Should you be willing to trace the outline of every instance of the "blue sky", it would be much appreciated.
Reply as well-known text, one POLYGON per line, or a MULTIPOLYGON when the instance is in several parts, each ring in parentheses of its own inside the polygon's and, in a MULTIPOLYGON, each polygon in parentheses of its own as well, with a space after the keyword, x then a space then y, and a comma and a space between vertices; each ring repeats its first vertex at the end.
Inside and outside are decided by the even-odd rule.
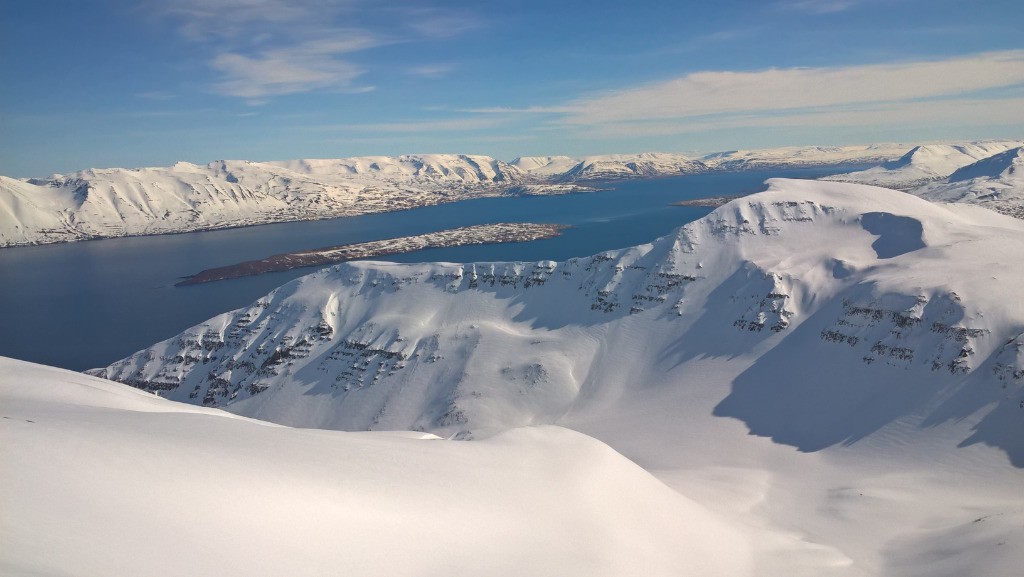
POLYGON ((261 160, 432 152, 482 153, 508 160, 521 155, 572 155, 648 151, 699 152, 772 146, 1024 137, 1024 13, 1019 0, 768 0, 753 2, 492 0, 488 2, 321 0, 37 0, 4 2, 0 12, 0 174, 25 178, 92 167, 168 165, 180 160, 203 163, 226 157, 261 160))

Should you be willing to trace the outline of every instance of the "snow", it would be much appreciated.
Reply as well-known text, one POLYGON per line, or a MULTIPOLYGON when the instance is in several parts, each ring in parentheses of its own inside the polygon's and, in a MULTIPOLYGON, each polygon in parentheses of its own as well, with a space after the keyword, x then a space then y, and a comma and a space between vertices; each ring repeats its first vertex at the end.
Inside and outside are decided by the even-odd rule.
POLYGON ((959 169, 982 159, 1024 145, 1024 141, 981 141, 961 144, 936 144, 916 146, 897 160, 861 171, 827 177, 823 179, 868 184, 904 190, 917 188, 929 182, 947 177, 959 169))
POLYGON ((566 172, 576 166, 580 161, 576 159, 565 156, 549 156, 539 157, 535 156, 533 157, 520 157, 513 160, 510 164, 529 174, 538 176, 547 177, 554 176, 566 172))
POLYGON ((257 162, 238 160, 216 161, 204 166, 180 162, 171 167, 94 169, 42 179, 18 180, 0 176, 0 247, 136 235, 164 234, 289 221, 323 219, 406 209, 473 198, 504 195, 562 194, 594 190, 584 184, 591 181, 678 175, 715 171, 843 165, 874 162, 885 163, 876 169, 843 175, 842 180, 905 188, 940 179, 963 165, 1024 143, 983 141, 963 144, 918 146, 908 153, 906 144, 828 147, 798 147, 713 153, 697 159, 677 153, 605 154, 575 159, 564 156, 520 157, 509 164, 483 155, 430 154, 257 162))
POLYGON ((977 204, 1009 216, 1024 218, 1024 159, 1021 152, 1024 148, 1024 141, 982 141, 957 145, 929 145, 916 147, 898 160, 862 171, 826 177, 822 180, 863 183, 903 190, 932 201, 977 204))
POLYGON ((941 181, 925 185, 910 192, 914 194, 930 200, 942 202, 957 202, 977 204, 1017 218, 1024 218, 1024 147, 1017 147, 982 159, 972 164, 960 168, 941 181))
POLYGON ((57 175, 45 180, 22 181, 0 177, 0 246, 72 241, 82 239, 192 231, 276 222, 330 218, 404 209, 464 199, 507 194, 524 176, 517 168, 489 157, 466 155, 407 155, 398 157, 366 157, 326 160, 301 160, 281 162, 219 161, 202 166, 181 162, 169 168, 113 169, 91 169, 65 176, 57 175))
POLYGON ((905 144, 883 144, 840 146, 785 147, 771 149, 726 151, 707 154, 699 159, 711 169, 726 170, 737 170, 765 168, 855 164, 886 162, 901 156, 911 147, 905 144))
POLYGON ((345 570, 359 574, 581 574, 824 576, 1009 575, 1024 561, 1024 305, 1019 296, 1024 222, 976 206, 934 203, 897 191, 857 184, 772 179, 768 191, 738 199, 650 244, 564 262, 451 264, 347 263, 297 279, 243 309, 226 313, 95 373, 152 390, 189 407, 71 373, 1 361, 5 464, 14 462, 10 509, 4 565, 22 572, 117 573, 102 558, 114 542, 136 573, 154 574, 140 557, 167 573, 300 573, 345 570), (123 400, 67 401, 58 388, 82 383, 123 400), (379 431, 416 431, 470 442, 426 440, 379 431), (70 510, 82 525, 56 522, 70 510), (44 550, 43 527, 57 540, 44 550))
POLYGON ((338 575, 414 576, 452 574, 495 575, 740 575, 751 573, 748 533, 673 491, 598 441, 556 426, 514 430, 480 443, 461 443, 385 433, 345 433, 280 427, 168 401, 100 379, 0 358, 0 426, 3 430, 2 509, 0 572, 6 575, 338 575))
MULTIPOLYGON (((969 206, 943 206, 883 188, 794 180, 772 180, 770 191, 739 199, 649 245, 566 262, 393 265, 380 263, 352 263, 329 268, 289 283, 249 307, 221 315, 96 373, 159 391, 175 400, 226 407, 238 413, 292 425, 347 429, 424 429, 441 435, 484 436, 515 426, 555 422, 567 412, 665 379, 664 373, 706 356, 749 356, 730 380, 736 387, 718 412, 745 420, 755 432, 811 451, 862 436, 912 415, 970 384, 980 388, 970 403, 980 416, 1000 423, 1005 417, 989 403, 1011 406, 1022 382, 999 377, 1024 368, 1006 344, 1024 335, 1024 306, 1014 296, 1023 273, 1005 266, 1024 250, 1024 223, 969 206), (888 380, 909 370, 927 383, 885 410, 857 420, 856 403, 883 404, 888 380), (777 419, 752 411, 764 373, 801 376, 775 385, 793 397, 777 409, 777 419), (849 379, 879 383, 834 390, 815 385, 837 366, 848 367, 849 379), (823 368, 801 362, 808 349, 830 362, 823 368), (817 411, 796 402, 800 396, 824 397, 817 411)), ((1024 462, 1024 447, 981 433, 963 432, 958 442, 971 438, 1001 446, 1016 463, 1024 462)))

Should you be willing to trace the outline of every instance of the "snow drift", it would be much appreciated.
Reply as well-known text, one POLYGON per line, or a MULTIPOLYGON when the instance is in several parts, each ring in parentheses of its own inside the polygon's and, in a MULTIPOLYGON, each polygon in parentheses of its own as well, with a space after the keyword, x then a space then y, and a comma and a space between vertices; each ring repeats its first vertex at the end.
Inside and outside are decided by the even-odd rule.
POLYGON ((429 435, 406 433, 344 433, 286 428, 168 401, 105 380, 0 358, 0 444, 1 572, 5 575, 140 575, 307 576, 349 574, 370 576, 477 575, 686 575, 737 576, 751 573, 748 534, 673 491, 605 445, 583 435, 556 426, 512 431, 480 443, 445 442, 429 435))

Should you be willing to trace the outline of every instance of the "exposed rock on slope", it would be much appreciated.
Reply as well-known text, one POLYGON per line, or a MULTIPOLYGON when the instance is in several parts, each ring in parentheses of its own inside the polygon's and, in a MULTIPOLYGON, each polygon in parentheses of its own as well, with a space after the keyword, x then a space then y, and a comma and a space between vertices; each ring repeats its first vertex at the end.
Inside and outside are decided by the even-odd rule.
POLYGON ((1024 223, 976 207, 933 204, 903 193, 866 186, 808 181, 772 180, 770 191, 737 200, 651 244, 566 262, 408 265, 356 263, 325 269, 284 286, 249 307, 224 314, 96 373, 177 399, 289 424, 346 429, 419 429, 444 435, 483 436, 518 425, 561 422, 566 414, 601 414, 602 408, 652 389, 702 386, 693 377, 707 359, 730 358, 710 379, 733 387, 714 412, 744 420, 751 431, 808 451, 857 440, 889 427, 949 426, 960 443, 982 442, 1002 448, 1018 466, 1024 465, 1024 419, 1017 412, 1024 395, 1024 305, 1017 296, 1024 271, 1008 265, 1024 254, 1024 223))

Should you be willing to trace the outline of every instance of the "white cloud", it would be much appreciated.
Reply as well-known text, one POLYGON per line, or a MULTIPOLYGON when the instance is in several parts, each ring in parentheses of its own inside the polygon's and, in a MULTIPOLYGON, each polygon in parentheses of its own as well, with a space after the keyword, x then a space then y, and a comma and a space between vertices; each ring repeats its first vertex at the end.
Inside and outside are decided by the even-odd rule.
POLYGON ((353 81, 364 72, 361 68, 338 56, 376 46, 378 41, 372 37, 358 31, 347 31, 344 38, 310 41, 285 48, 264 51, 253 57, 235 53, 219 53, 211 63, 211 67, 222 75, 222 79, 214 87, 223 94, 251 99, 331 87, 351 90, 353 81))
POLYGON ((815 14, 824 14, 844 11, 859 3, 855 0, 782 0, 776 5, 786 10, 805 12, 815 14))
POLYGON ((1024 84, 1024 49, 974 55, 943 60, 826 68, 802 68, 774 69, 752 72, 715 71, 694 73, 683 77, 642 87, 615 91, 569 102, 570 111, 563 119, 564 123, 586 126, 673 119, 692 119, 710 115, 762 114, 812 108, 822 108, 917 100, 962 95, 983 90, 1024 84))
POLYGON ((428 38, 447 38, 457 36, 482 27, 482 21, 473 14, 465 12, 456 12, 450 9, 424 8, 406 10, 408 17, 407 25, 419 35, 428 38))
POLYGON ((438 132, 457 132, 493 129, 508 123, 510 119, 499 117, 461 117, 455 118, 421 121, 416 121, 385 123, 329 125, 310 127, 309 129, 315 131, 326 131, 370 133, 415 133, 438 132))
POLYGON ((455 70, 455 65, 448 63, 442 63, 440 64, 429 64, 412 67, 408 71, 410 75, 426 78, 439 78, 447 75, 455 70))
MULTIPOLYGON (((368 70, 367 59, 356 54, 382 45, 439 38, 460 34, 479 25, 470 15, 450 13, 430 7, 399 11, 384 24, 369 25, 364 20, 381 9, 364 0, 157 0, 155 13, 160 17, 176 22, 179 32, 188 40, 209 49, 208 64, 219 76, 212 87, 221 94, 247 99, 251 103, 261 103, 272 96, 326 89, 341 92, 365 92, 374 88, 355 84, 355 80, 368 70)), ((445 74, 451 65, 411 66, 412 74, 425 76, 445 74)))
POLYGON ((577 128, 583 136, 594 138, 625 138, 667 136, 741 128, 817 128, 821 129, 874 126, 911 131, 940 126, 1003 126, 1024 125, 1024 98, 1005 98, 1001 99, 945 99, 916 102, 887 103, 851 108, 830 108, 807 110, 794 110, 771 114, 733 114, 666 121, 650 121, 611 123, 577 128))
POLYGON ((224 75, 224 79, 216 84, 217 90, 223 94, 250 99, 304 91, 329 86, 347 86, 362 72, 359 68, 347 62, 328 57, 312 60, 305 58, 300 66, 284 51, 253 58, 231 53, 218 55, 210 65, 224 75))

